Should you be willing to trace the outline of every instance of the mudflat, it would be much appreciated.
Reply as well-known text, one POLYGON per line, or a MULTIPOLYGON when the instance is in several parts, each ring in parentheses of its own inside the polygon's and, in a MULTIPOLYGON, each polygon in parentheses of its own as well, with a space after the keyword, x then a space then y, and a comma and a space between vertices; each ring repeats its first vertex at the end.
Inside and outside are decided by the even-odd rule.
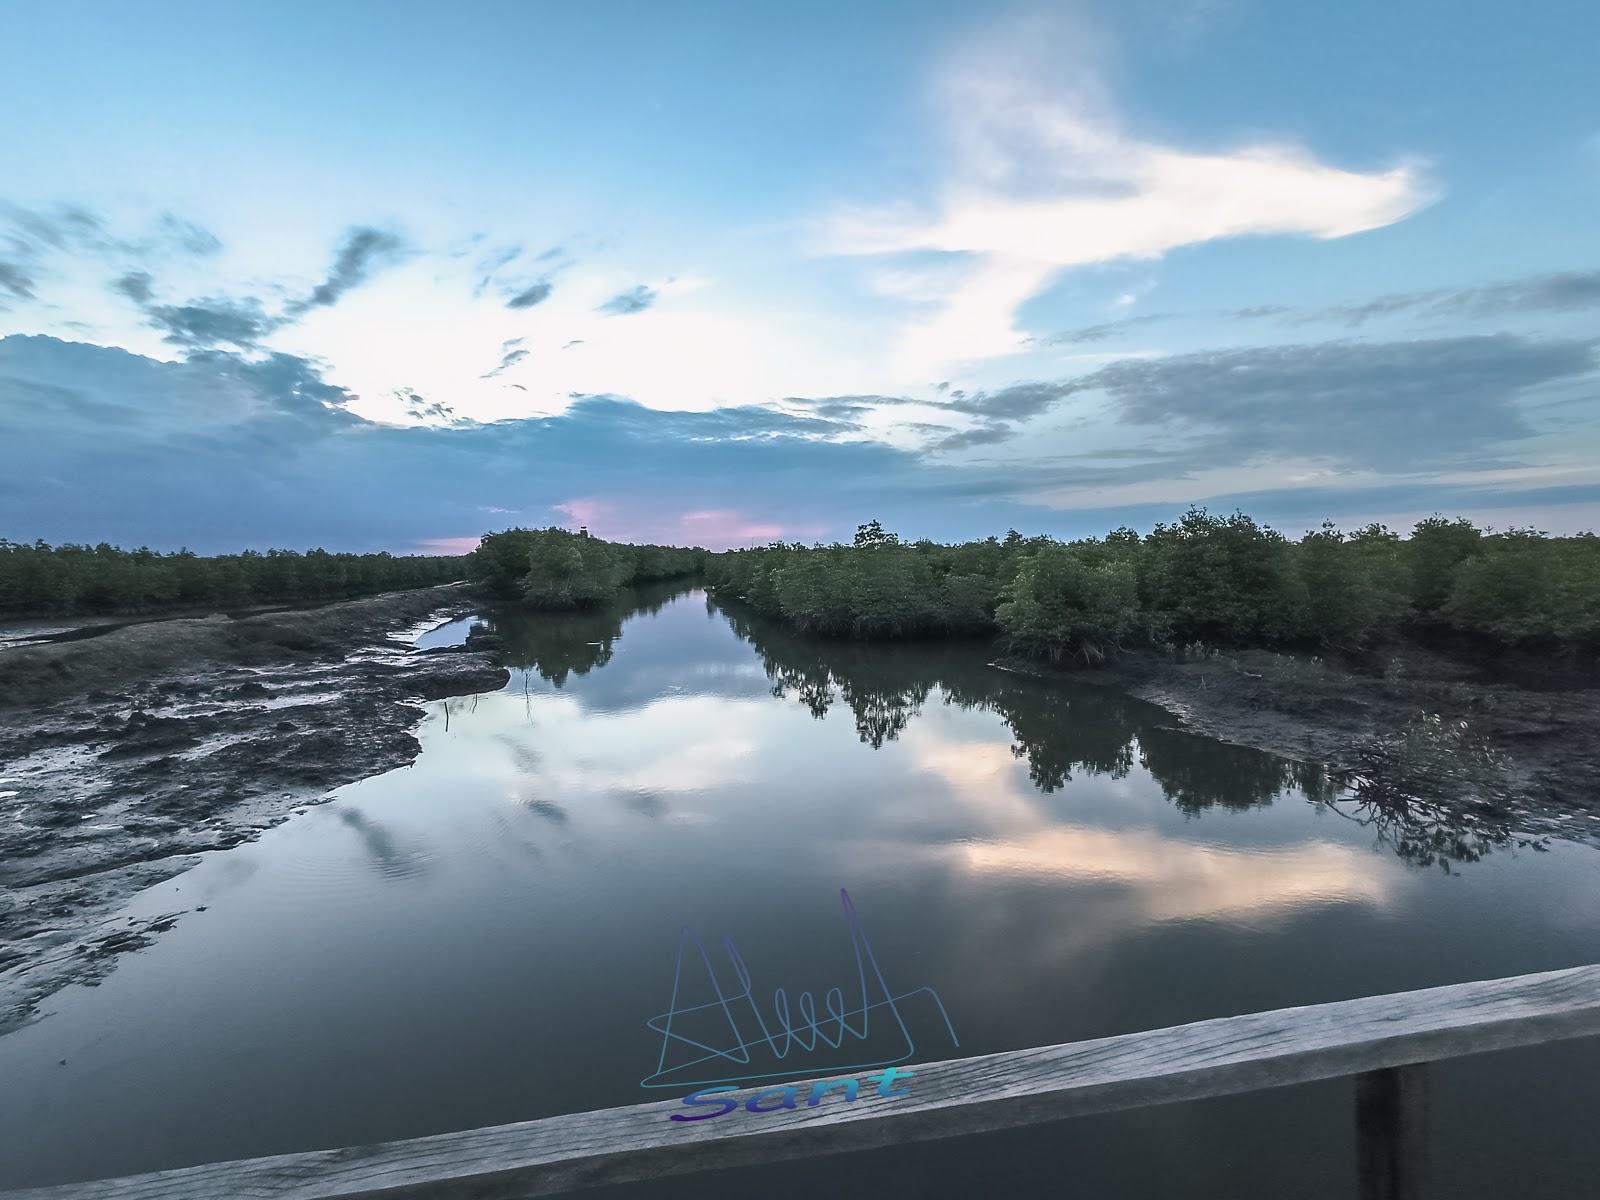
POLYGON ((181 910, 141 924, 114 917, 132 893, 187 870, 197 854, 246 841, 343 784, 409 763, 421 748, 412 733, 422 716, 421 701, 498 689, 510 678, 477 643, 420 652, 393 635, 420 622, 461 616, 476 607, 465 586, 445 585, 293 611, 146 621, 82 639, 0 648, 0 890, 0 1033, 30 1018, 39 1000, 67 983, 92 981, 105 971, 118 951, 136 948, 183 917, 181 910))

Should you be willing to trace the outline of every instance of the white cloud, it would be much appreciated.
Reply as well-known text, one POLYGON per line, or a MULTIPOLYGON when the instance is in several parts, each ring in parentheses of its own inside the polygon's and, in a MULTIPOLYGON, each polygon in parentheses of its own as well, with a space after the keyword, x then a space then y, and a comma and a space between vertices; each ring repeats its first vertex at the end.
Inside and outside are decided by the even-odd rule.
POLYGON ((834 218, 823 241, 825 250, 846 256, 938 252, 960 256, 960 279, 933 311, 920 313, 901 333, 896 365, 907 377, 929 377, 953 365, 1021 351, 1027 335, 1016 324, 1016 311, 1064 269, 1117 260, 1154 259, 1176 248, 1223 238, 1270 234, 1336 238, 1392 224, 1426 205, 1430 196, 1415 162, 1366 173, 1334 167, 1292 144, 1260 142, 1225 151, 1196 151, 1146 140, 1128 131, 1114 110, 1101 74, 1110 52, 1082 26, 1035 20, 1010 28, 1003 37, 965 54, 946 70, 938 85, 951 148, 947 177, 929 209, 857 210, 834 218))

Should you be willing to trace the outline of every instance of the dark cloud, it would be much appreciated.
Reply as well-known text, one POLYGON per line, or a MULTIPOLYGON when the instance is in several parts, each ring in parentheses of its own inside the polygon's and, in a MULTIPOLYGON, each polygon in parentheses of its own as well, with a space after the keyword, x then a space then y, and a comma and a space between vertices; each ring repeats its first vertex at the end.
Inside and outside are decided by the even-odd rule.
POLYGON ((199 256, 215 253, 222 245, 215 235, 197 223, 169 211, 161 213, 147 233, 134 237, 120 237, 109 232, 103 219, 90 210, 74 205, 60 205, 49 211, 35 211, 0 202, 0 217, 10 226, 6 238, 14 256, 31 259, 53 252, 81 252, 116 260, 139 259, 175 253, 199 256))
POLYGON ((0 217, 4 217, 10 226, 8 237, 14 251, 26 253, 47 249, 54 250, 89 247, 99 249, 110 245, 103 238, 103 224, 98 216, 78 206, 62 205, 49 212, 40 212, 0 202, 0 217))
POLYGON ((326 279, 305 298, 291 303, 284 310, 286 319, 295 320, 314 308, 332 306, 349 291, 365 282, 375 270, 394 261, 404 249, 403 241, 394 233, 369 227, 356 227, 347 231, 338 249, 326 279))
POLYGON ((265 338, 285 323, 282 318, 269 316, 254 298, 238 300, 222 297, 195 300, 181 305, 155 304, 152 276, 146 271, 134 271, 121 276, 112 285, 113 290, 127 297, 142 310, 151 326, 162 331, 164 341, 187 350, 200 350, 229 345, 245 351, 258 349, 265 338))
MULTIPOLYGON (((268 314, 258 298, 207 297, 180 304, 156 304, 154 280, 148 270, 129 271, 113 282, 112 288, 139 306, 152 326, 162 331, 165 342, 190 350, 227 346, 254 351, 274 332, 297 321, 313 308, 330 306, 401 252, 404 246, 396 234, 364 227, 350 230, 341 243, 326 280, 305 297, 287 304, 279 315, 268 314)), ((167 233, 194 253, 204 253, 212 237, 199 227, 166 214, 167 233)))
POLYGON ((981 391, 970 393, 953 394, 947 406, 951 410, 993 421, 1023 421, 1039 414, 1076 389, 1071 383, 1027 383, 1012 386, 992 392, 981 391))
POLYGON ((1124 422, 1185 434, 1213 462, 1241 461, 1261 454, 1330 459, 1356 465, 1399 468, 1464 460, 1494 452, 1532 433, 1517 404, 1520 392, 1542 384, 1578 380, 1595 370, 1593 341, 1540 341, 1503 335, 1386 343, 1342 342, 1215 351, 1115 363, 1055 389, 1062 395, 1098 389, 1110 396, 1124 422))
POLYGON ((1100 342, 1120 335, 1133 327, 1172 319, 1178 314, 1164 313, 1152 313, 1060 332, 1032 340, 1035 345, 1067 345, 1100 342))
POLYGON ((62 207, 52 212, 38 212, 0 201, 0 221, 4 221, 5 231, 0 241, 0 293, 18 301, 34 300, 40 272, 40 260, 50 254, 80 247, 87 243, 98 245, 101 224, 91 213, 74 207, 62 207))
POLYGON ((153 296, 152 277, 148 271, 129 272, 112 283, 113 290, 122 294, 141 307, 149 304, 153 296))
POLYGON ((1410 312, 1426 316, 1454 316, 1482 318, 1530 312, 1564 312, 1600 306, 1600 270, 1540 274, 1513 281, 1470 287, 1390 294, 1359 304, 1331 308, 1304 319, 1334 319, 1355 327, 1372 318, 1410 312))
POLYGON ((994 422, 977 426, 973 428, 949 433, 931 443, 928 449, 932 451, 951 451, 998 443, 1015 436, 1017 429, 1009 424, 994 422))
POLYGON ((521 339, 514 339, 503 346, 504 352, 498 365, 483 374, 480 378, 494 378, 529 356, 529 351, 523 348, 511 348, 520 343, 521 339))
MULTIPOLYGON (((1480 319, 1534 312, 1567 312, 1600 307, 1600 269, 1538 274, 1520 279, 1467 287, 1434 289, 1386 294, 1358 303, 1305 311, 1274 303, 1221 311, 1216 315, 1242 320, 1284 318, 1299 325, 1334 321, 1355 328, 1371 320, 1400 315, 1480 319)), ((1169 312, 1148 314, 1069 330, 1033 339, 1034 345, 1061 345, 1095 343, 1119 336, 1134 326, 1175 319, 1186 314, 1169 312)))
POLYGON ((164 212, 159 219, 156 242, 165 244, 191 255, 202 257, 217 253, 221 248, 221 242, 213 233, 196 223, 169 212, 164 212))
POLYGON ((657 298, 657 293, 647 286, 642 284, 617 295, 598 307, 597 311, 613 315, 627 315, 641 312, 649 308, 657 298))
POLYGON ((187 349, 205 349, 226 345, 246 350, 258 349, 263 339, 282 324, 278 319, 268 316, 254 298, 239 300, 218 297, 198 300, 182 305, 152 305, 145 310, 151 324, 164 331, 163 341, 187 349))
MULTIPOLYGON (((736 508, 753 522, 785 526, 789 537, 844 536, 872 514, 909 536, 980 537, 1006 527, 1071 536, 1174 517, 1182 501, 1058 513, 1014 498, 1033 492, 1160 480, 1166 493, 1190 471, 1266 453, 1336 458, 1409 476, 1392 497, 1343 489, 1306 501, 1287 491, 1246 498, 1246 510, 1273 522, 1412 509, 1472 512, 1502 497, 1486 487, 1447 489, 1414 480, 1419 469, 1503 453, 1505 440, 1528 432, 1513 405, 1521 390, 1544 381, 1582 387, 1594 347, 1506 338, 1238 351, 1114 364, 1081 379, 1036 390, 1002 389, 999 411, 1022 412, 1052 394, 1100 389, 1150 447, 1138 457, 1127 454, 945 462, 859 438, 850 420, 753 406, 702 413, 656 411, 614 396, 580 396, 559 416, 478 424, 449 420, 448 407, 407 392, 427 425, 375 425, 347 410, 352 398, 305 360, 280 353, 256 362, 222 351, 200 351, 170 364, 107 348, 43 338, 9 337, 0 348, 0 536, 192 546, 207 551, 276 544, 403 549, 427 538, 481 533, 486 503, 514 509, 532 523, 558 519, 551 507, 581 496, 603 500, 621 532, 645 538, 670 530, 680 513, 736 508)), ((978 430, 927 429, 921 432, 983 446, 1012 423, 961 412, 978 430)), ((1226 509, 1236 500, 1197 487, 1191 499, 1226 509)), ((1595 503, 1599 488, 1561 502, 1595 503)))
MULTIPOLYGON (((1260 457, 1331 458, 1349 465, 1397 468, 1410 464, 1480 465, 1503 454, 1506 445, 1533 435, 1519 401, 1524 390, 1552 383, 1590 389, 1573 403, 1593 404, 1600 384, 1588 378, 1596 366, 1595 341, 1536 341, 1504 335, 1383 343, 1349 341, 1201 352, 1154 359, 1123 359, 1076 379, 1018 384, 992 391, 956 392, 930 406, 973 420, 965 429, 902 423, 901 428, 928 435, 927 452, 941 453, 1000 443, 1067 398, 1081 393, 1106 392, 1123 423, 1166 438, 1167 446, 1148 450, 1149 478, 1173 477, 1177 448, 1193 467, 1239 464, 1260 457)), ((827 420, 855 421, 886 407, 931 403, 901 396, 863 395, 785 400, 827 420)), ((1133 480, 1127 467, 1116 468, 1123 481, 1133 480)))
POLYGON ((229 352, 200 350, 179 362, 162 362, 123 351, 43 337, 0 338, 0 443, 10 443, 14 434, 41 447, 54 443, 65 453, 88 454, 90 445, 107 438, 107 460, 114 460, 118 447, 170 441, 205 450, 196 461, 196 470, 220 448, 231 447, 255 453, 268 446, 289 454, 309 437, 362 423, 345 409, 352 398, 340 388, 324 382, 315 366, 296 356, 273 354, 251 361, 229 352))
POLYGON ((552 290, 552 286, 549 282, 541 281, 525 288, 511 296, 506 303, 506 307, 512 309, 523 309, 535 306, 548 298, 552 290))
POLYGON ((859 428, 851 422, 787 413, 756 405, 721 408, 702 412, 666 412, 648 408, 628 399, 607 395, 584 395, 575 397, 572 412, 581 412, 590 417, 602 418, 614 429, 641 432, 670 428, 671 436, 697 441, 750 441, 766 439, 823 439, 859 428))
POLYGON ((12 297, 22 300, 32 299, 34 295, 34 279, 30 271, 26 270, 20 263, 0 260, 0 290, 10 293, 12 297))
MULTIPOLYGON (((314 364, 283 354, 255 363, 225 352, 202 352, 170 364, 107 348, 43 338, 0 338, 0 536, 88 537, 216 549, 245 545, 337 543, 341 548, 407 547, 425 538, 481 532, 484 500, 536 514, 578 496, 601 496, 649 524, 670 519, 663 496, 684 511, 726 509, 731 495, 761 522, 816 520, 821 505, 838 511, 840 528, 859 522, 858 480, 880 486, 898 474, 921 471, 913 456, 879 445, 839 443, 843 424, 752 406, 706 413, 659 412, 613 396, 580 396, 560 416, 500 422, 383 426, 347 411, 351 396, 323 380, 314 364), (815 495, 818 478, 841 481, 825 499, 815 495)), ((443 418, 446 412, 418 394, 416 411, 443 418)))
POLYGON ((453 407, 440 401, 430 401, 411 389, 404 389, 393 394, 401 402, 407 414, 420 421, 435 425, 445 425, 462 423, 462 419, 458 416, 453 407))
POLYGON ((828 419, 851 420, 881 408, 908 404, 919 403, 907 397, 874 394, 863 394, 824 397, 818 398, 788 397, 784 399, 783 404, 805 408, 818 416, 828 419))

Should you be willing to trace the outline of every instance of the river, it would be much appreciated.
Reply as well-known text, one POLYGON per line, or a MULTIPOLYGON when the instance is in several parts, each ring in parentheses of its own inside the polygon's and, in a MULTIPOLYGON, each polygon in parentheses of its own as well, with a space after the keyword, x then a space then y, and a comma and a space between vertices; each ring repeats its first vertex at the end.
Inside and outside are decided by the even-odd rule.
MULTIPOLYGON (((1176 731, 1162 712, 1101 687, 1027 678, 990 668, 984 644, 856 645, 810 641, 718 604, 697 588, 660 586, 601 613, 571 616, 484 613, 513 677, 502 692, 430 703, 415 764, 340 789, 331 801, 138 896, 130 915, 178 914, 177 924, 94 987, 71 986, 46 1002, 44 1019, 0 1039, 0 1187, 14 1187, 433 1133, 682 1095, 640 1087, 660 1066, 660 1038, 645 1022, 668 1008, 681 927, 691 925, 712 948, 731 935, 761 987, 822 992, 850 973, 839 889, 847 887, 877 957, 898 987, 936 989, 955 1035, 923 1018, 916 1057, 942 1058, 1103 1036, 1213 1017, 1600 961, 1600 851, 1556 840, 1534 848, 1375 811, 1317 770, 1176 731)), ((1353 1085, 1340 1081, 867 1154, 594 1192, 596 1196, 990 1195, 1347 1197, 1354 1186, 1353 1085)), ((1600 1047, 1585 1042, 1439 1065, 1434 1072, 1434 1171, 1440 1197, 1583 1196, 1600 1176, 1600 1047)), ((460 639, 469 621, 424 641, 460 639)))

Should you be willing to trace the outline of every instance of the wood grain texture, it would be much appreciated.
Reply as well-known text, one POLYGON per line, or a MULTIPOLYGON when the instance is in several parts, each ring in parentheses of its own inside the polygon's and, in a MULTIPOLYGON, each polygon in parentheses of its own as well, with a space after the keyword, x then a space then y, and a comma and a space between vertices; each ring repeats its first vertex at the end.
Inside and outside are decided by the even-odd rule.
POLYGON ((592 1185, 820 1155, 1014 1127, 1067 1117, 1252 1091, 1600 1033, 1600 965, 1219 1019, 1102 1039, 918 1065, 907 1096, 879 1099, 868 1086, 853 1105, 836 1094, 817 1107, 755 1115, 742 1111, 700 1122, 671 1122, 668 1114, 686 1111, 678 1099, 384 1144, 221 1163, 126 1178, 4 1194, 7 1200, 353 1200, 523 1200, 592 1185))

